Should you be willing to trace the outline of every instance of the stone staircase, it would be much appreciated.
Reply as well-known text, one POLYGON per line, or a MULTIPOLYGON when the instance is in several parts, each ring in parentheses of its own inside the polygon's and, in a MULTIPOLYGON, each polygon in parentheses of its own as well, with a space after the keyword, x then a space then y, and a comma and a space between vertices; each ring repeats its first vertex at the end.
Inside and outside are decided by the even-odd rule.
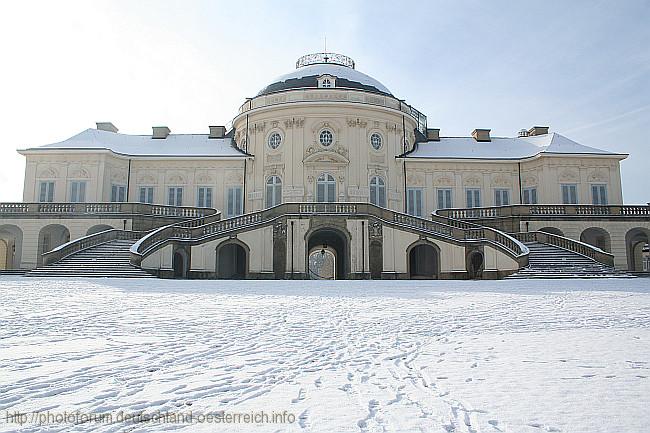
POLYGON ((25 273, 29 271, 25 269, 10 269, 6 270, 0 270, 0 276, 21 276, 25 274, 25 273))
POLYGON ((55 263, 43 266, 26 273, 25 277, 80 277, 133 278, 152 278, 154 277, 143 270, 130 265, 130 255, 129 250, 135 241, 131 240, 113 240, 75 253, 55 263))
POLYGON ((630 275, 620 271, 615 270, 613 267, 602 264, 590 258, 562 248, 551 245, 538 242, 524 242, 530 251, 529 260, 529 266, 507 277, 507 279, 552 278, 591 278, 614 277, 630 277, 630 275))

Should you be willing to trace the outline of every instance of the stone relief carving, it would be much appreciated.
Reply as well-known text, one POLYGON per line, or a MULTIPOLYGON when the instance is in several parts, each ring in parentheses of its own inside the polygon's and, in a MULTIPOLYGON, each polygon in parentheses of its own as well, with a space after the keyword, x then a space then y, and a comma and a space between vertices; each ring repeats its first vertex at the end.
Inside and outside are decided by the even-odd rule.
MULTIPOLYGON (((82 168, 77 168, 73 170, 69 174, 68 178, 80 179, 89 179, 90 175, 86 169, 82 168)), ((120 172, 121 177, 122 177, 126 178, 124 174, 120 172)), ((117 176, 114 172, 113 177, 117 176)))
POLYGON ((467 177, 464 181, 464 184, 468 186, 480 186, 481 184, 481 179, 476 176, 469 176, 471 177, 467 177))
POLYGON ((532 175, 528 175, 523 178, 522 183, 525 186, 534 186, 538 184, 538 180, 537 180, 536 176, 532 175))
POLYGON ((424 176, 422 173, 416 172, 412 172, 407 175, 407 184, 411 186, 424 186, 425 180, 424 181, 424 176))
POLYGON ((588 179, 589 182, 606 182, 608 179, 608 177, 604 171, 599 169, 595 169, 589 174, 588 179))
POLYGON ((577 182, 579 178, 577 171, 578 170, 572 169, 566 169, 561 172, 561 173, 559 177, 559 180, 563 182, 577 182))
POLYGON ((293 118, 284 121, 284 124, 287 129, 296 128, 303 128, 305 119, 303 118, 293 118))
POLYGON ((383 229, 382 224, 377 221, 371 221, 368 226, 368 231, 370 239, 381 239, 383 236, 383 229))
POLYGON ((367 126, 367 122, 358 118, 354 119, 349 119, 348 118, 347 123, 349 127, 355 127, 366 128, 367 126))
POLYGON ((441 176, 436 178, 434 182, 436 186, 454 186, 455 182, 453 178, 449 176, 441 176))
POLYGON ((498 174, 493 177, 492 182, 492 186, 499 187, 506 187, 511 185, 511 181, 510 177, 503 174, 498 174))
POLYGON ((55 168, 51 167, 47 167, 39 171, 38 176, 40 178, 48 178, 50 179, 59 177, 58 172, 55 168))
POLYGON ((278 221, 273 227, 273 234, 274 238, 282 238, 286 237, 287 231, 287 226, 286 222, 282 221, 278 221))

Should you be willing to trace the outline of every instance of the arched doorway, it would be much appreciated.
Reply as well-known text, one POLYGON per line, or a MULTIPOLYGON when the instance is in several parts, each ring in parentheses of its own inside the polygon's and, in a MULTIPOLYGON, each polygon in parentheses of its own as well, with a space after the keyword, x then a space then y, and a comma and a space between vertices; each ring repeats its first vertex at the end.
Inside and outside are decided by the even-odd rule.
POLYGON ((564 234, 559 228, 553 227, 542 227, 544 228, 540 228, 539 231, 556 235, 560 236, 564 236, 564 234))
POLYGON ((408 273, 410 278, 415 279, 437 279, 439 274, 439 251, 433 244, 426 242, 421 242, 411 246, 407 251, 408 255, 408 273))
POLYGON ((21 267, 23 233, 19 226, 12 225, 0 225, 0 238, 5 244, 0 246, 5 250, 4 255, 4 260, 0 259, 0 269, 6 270, 13 269, 20 269, 21 267))
POLYGON ((61 245, 70 241, 70 233, 66 226, 58 224, 51 224, 42 228, 39 233, 37 265, 40 266, 43 262, 42 254, 48 252, 61 245))
POLYGON ((100 225, 96 225, 89 228, 86 234, 87 236, 105 231, 115 229, 112 226, 104 224, 98 224, 100 225))
POLYGON ((602 250, 607 252, 611 252, 611 240, 610 236, 608 232, 601 228, 596 227, 592 227, 583 231, 580 236, 580 241, 594 246, 602 250))
POLYGON ((469 253, 467 257, 467 265, 468 275, 470 279, 477 279, 481 278, 484 267, 484 256, 482 252, 476 250, 469 253))
POLYGON ((216 250, 216 272, 217 278, 224 279, 246 279, 248 272, 248 247, 241 242, 230 241, 218 246, 216 250))
POLYGON ((187 278, 187 274, 189 269, 189 255, 184 248, 179 248, 174 251, 172 260, 173 276, 174 278, 181 279, 187 278))
POLYGON ((309 279, 328 280, 335 280, 337 275, 336 270, 336 252, 330 247, 328 246, 320 250, 316 249, 311 252, 308 259, 309 261, 309 279))
POLYGON ((9 249, 7 243, 4 239, 0 239, 0 270, 4 270, 9 269, 8 264, 9 249))
POLYGON ((320 264, 333 267, 333 277, 336 279, 345 279, 350 272, 349 255, 349 244, 347 236, 340 230, 332 228, 320 228, 308 235, 307 250, 308 277, 320 275, 319 272, 325 272, 320 268, 310 269, 311 264, 315 266, 320 264), (317 260, 314 253, 323 256, 317 260))
POLYGON ((639 272, 643 272, 643 261, 642 250, 646 244, 650 243, 650 230, 643 228, 636 228, 629 230, 626 234, 626 247, 628 267, 628 271, 639 272))

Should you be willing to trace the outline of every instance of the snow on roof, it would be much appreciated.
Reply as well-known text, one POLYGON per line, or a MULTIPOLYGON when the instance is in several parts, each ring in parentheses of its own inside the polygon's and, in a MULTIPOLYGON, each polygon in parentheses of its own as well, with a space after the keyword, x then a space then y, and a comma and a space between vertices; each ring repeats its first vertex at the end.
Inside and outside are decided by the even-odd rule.
POLYGON ((519 159, 531 157, 541 154, 583 154, 621 156, 627 156, 583 145, 569 139, 557 133, 551 133, 535 136, 513 138, 493 137, 490 142, 477 142, 473 137, 441 137, 439 141, 430 141, 418 143, 413 151, 405 156, 411 158, 444 159, 519 159))
POLYGON ((194 157, 245 157, 244 153, 233 146, 231 138, 220 138, 214 139, 208 138, 208 134, 171 134, 164 139, 154 139, 149 135, 129 135, 94 129, 89 129, 61 142, 25 149, 25 151, 58 150, 64 149, 71 150, 97 150, 106 149, 118 154, 133 156, 194 157))
POLYGON ((317 77, 323 75, 330 75, 353 83, 357 83, 374 88, 378 91, 389 95, 393 94, 381 82, 367 75, 349 67, 333 64, 315 64, 305 67, 301 67, 290 73, 281 76, 271 81, 271 84, 260 91, 258 95, 269 93, 283 86, 278 86, 278 83, 284 83, 290 80, 294 80, 295 86, 290 86, 290 88, 304 87, 308 87, 303 79, 309 77, 317 77))

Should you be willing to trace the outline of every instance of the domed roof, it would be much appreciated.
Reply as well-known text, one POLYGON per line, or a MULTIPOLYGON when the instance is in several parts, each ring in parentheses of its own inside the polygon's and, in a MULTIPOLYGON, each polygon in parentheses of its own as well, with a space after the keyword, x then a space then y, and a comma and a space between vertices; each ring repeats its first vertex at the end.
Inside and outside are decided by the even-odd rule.
POLYGON ((350 57, 332 53, 319 53, 303 56, 297 62, 295 71, 276 78, 267 86, 259 92, 257 96, 293 89, 318 88, 318 78, 323 75, 329 75, 336 78, 335 88, 352 89, 357 89, 389 96, 393 96, 391 92, 379 81, 354 69, 354 62, 350 57))

